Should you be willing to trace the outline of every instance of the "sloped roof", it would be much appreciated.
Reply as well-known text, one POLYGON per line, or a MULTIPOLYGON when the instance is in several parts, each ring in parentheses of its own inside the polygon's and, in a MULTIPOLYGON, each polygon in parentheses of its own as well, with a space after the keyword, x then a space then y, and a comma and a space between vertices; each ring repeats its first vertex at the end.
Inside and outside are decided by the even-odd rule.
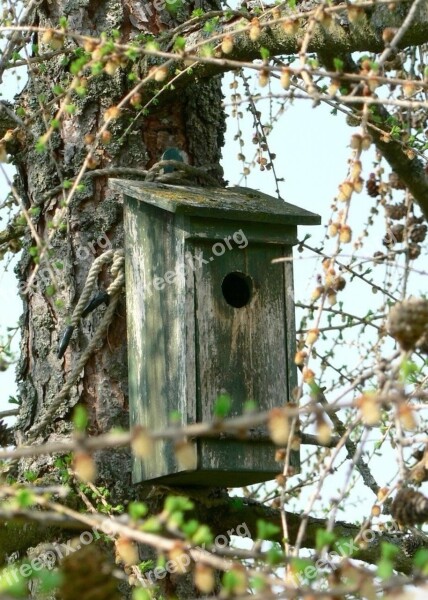
POLYGON ((279 199, 250 188, 239 187, 225 188, 180 186, 119 179, 110 179, 109 185, 114 190, 136 199, 170 212, 184 215, 269 223, 296 225, 302 224, 307 225, 320 224, 321 220, 320 216, 279 199))

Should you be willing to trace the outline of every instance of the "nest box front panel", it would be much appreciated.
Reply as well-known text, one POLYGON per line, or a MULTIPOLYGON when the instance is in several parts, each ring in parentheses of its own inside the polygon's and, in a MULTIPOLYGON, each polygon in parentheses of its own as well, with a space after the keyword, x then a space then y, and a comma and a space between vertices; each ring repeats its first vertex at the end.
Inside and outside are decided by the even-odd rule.
MULTIPOLYGON (((206 263, 192 275, 194 309, 196 376, 196 421, 212 421, 214 404, 221 393, 227 393, 232 401, 230 416, 243 415, 246 401, 253 401, 260 412, 282 405, 289 400, 290 374, 294 386, 293 364, 290 368, 290 351, 286 328, 287 313, 291 313, 293 307, 287 311, 287 272, 283 263, 273 265, 271 260, 284 256, 290 249, 280 245, 250 243, 247 247, 228 250, 221 256, 213 257, 211 252, 212 242, 195 242, 191 252, 207 259, 206 263)), ((266 439, 266 432, 253 430, 246 441, 233 439, 223 440, 207 439, 199 441, 199 469, 215 472, 225 481, 231 475, 235 480, 227 485, 238 485, 271 478, 278 472, 278 465, 274 460, 274 449, 266 439)), ((294 328, 294 319, 289 328, 294 328)))
MULTIPOLYGON (((213 417, 212 406, 220 393, 228 393, 232 400, 231 416, 242 414, 246 400, 255 400, 258 410, 266 410, 285 403, 287 399, 287 342, 285 332, 285 291, 284 270, 282 264, 272 264, 273 259, 284 256, 284 248, 276 245, 251 244, 245 248, 234 248, 211 260, 202 268, 195 271, 196 342, 197 352, 197 385, 200 402, 198 420, 209 420, 213 417)), ((195 254, 210 257, 211 243, 198 243, 195 247, 195 254)))

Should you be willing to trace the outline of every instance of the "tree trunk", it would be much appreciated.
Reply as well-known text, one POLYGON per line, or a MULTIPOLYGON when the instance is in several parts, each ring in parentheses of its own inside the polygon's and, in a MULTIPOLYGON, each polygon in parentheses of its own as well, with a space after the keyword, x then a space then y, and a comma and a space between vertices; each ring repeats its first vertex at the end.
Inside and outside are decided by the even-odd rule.
MULTIPOLYGON (((60 224, 53 229, 51 224, 59 218, 66 191, 53 192, 66 180, 71 180, 78 174, 87 152, 87 144, 102 124, 105 110, 120 101, 132 86, 128 78, 128 67, 119 68, 112 76, 105 73, 88 79, 87 94, 71 98, 77 110, 64 116, 51 138, 45 153, 36 148, 36 141, 43 135, 60 106, 52 87, 60 84, 65 90, 72 77, 61 56, 49 60, 42 69, 36 64, 18 103, 33 120, 24 149, 15 157, 19 175, 17 186, 26 208, 30 212, 38 236, 47 244, 50 236, 49 249, 29 290, 27 284, 35 268, 34 242, 28 234, 21 261, 17 270, 24 304, 22 323, 22 349, 18 372, 21 406, 17 429, 18 441, 25 442, 30 431, 42 421, 46 410, 61 389, 76 361, 94 336, 103 314, 103 308, 93 311, 75 331, 63 359, 57 359, 58 344, 83 290, 89 269, 95 258, 108 249, 123 247, 122 198, 108 188, 108 178, 104 175, 85 179, 84 189, 79 189, 65 210, 60 224), (53 282, 48 269, 55 274, 56 290, 51 289, 53 282)), ((209 165, 217 167, 217 178, 221 184, 220 160, 225 121, 221 105, 221 79, 216 77, 189 86, 175 95, 169 94, 167 103, 151 106, 149 113, 142 116, 129 104, 110 126, 111 142, 97 145, 92 166, 97 169, 131 167, 142 170, 158 161, 167 147, 175 147, 187 153, 191 165, 209 165), (130 132, 122 136, 132 120, 130 132)), ((123 293, 107 335, 86 364, 78 380, 47 427, 38 436, 39 440, 70 434, 72 427, 70 421, 71 410, 78 402, 88 410, 90 434, 95 435, 117 426, 128 427, 126 319, 123 293)), ((172 17, 168 11, 157 11, 151 3, 111 0, 101 3, 92 0, 76 3, 60 0, 43 3, 37 12, 35 26, 56 28, 61 16, 66 15, 71 30, 95 37, 118 29, 124 42, 141 33, 157 34, 188 18, 197 3, 207 10, 219 6, 216 0, 185 3, 186 9, 172 17)), ((98 482, 111 490, 111 503, 125 503, 139 494, 131 482, 130 454, 118 451, 97 455, 98 482)), ((20 462, 18 469, 19 478, 28 470, 37 472, 38 476, 51 475, 54 457, 43 457, 20 462)), ((111 281, 105 269, 98 279, 99 288, 106 288, 111 281)), ((65 48, 75 48, 74 42, 66 39, 65 48)), ((42 46, 42 34, 32 41, 42 46)))

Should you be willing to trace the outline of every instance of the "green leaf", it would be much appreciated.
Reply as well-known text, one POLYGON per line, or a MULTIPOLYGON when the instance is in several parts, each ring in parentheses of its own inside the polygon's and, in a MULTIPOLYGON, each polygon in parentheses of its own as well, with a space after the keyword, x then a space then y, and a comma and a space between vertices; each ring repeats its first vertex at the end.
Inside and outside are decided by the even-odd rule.
POLYGON ((392 560, 397 554, 399 552, 399 548, 393 544, 388 542, 382 542, 381 545, 381 555, 382 559, 388 560, 392 560))
POLYGON ((336 71, 341 72, 342 72, 344 67, 344 63, 342 59, 338 58, 334 58, 333 61, 334 67, 336 71))
POLYGON ((381 559, 378 563, 377 568, 377 574, 380 578, 384 580, 388 579, 392 576, 393 572, 393 563, 390 561, 385 559, 381 559))
POLYGON ((102 61, 96 61, 98 62, 94 62, 91 67, 91 71, 92 75, 98 75, 103 72, 103 65, 102 61))
POLYGON ((257 519, 257 539, 263 540, 267 540, 272 538, 278 534, 282 530, 279 526, 261 519, 257 519))
POLYGON ((199 18, 203 16, 204 15, 204 11, 202 8, 198 8, 192 11, 191 16, 193 18, 199 18))
POLYGON ((265 578, 261 575, 256 575, 250 578, 250 585, 253 590, 257 592, 261 592, 265 589, 266 585, 266 583, 265 578))
POLYGON ((139 528, 143 531, 153 533, 157 533, 161 531, 162 529, 162 525, 158 517, 154 516, 146 520, 143 525, 139 528))
POLYGON ((243 408, 243 412, 246 414, 253 413, 257 411, 258 409, 258 405, 256 401, 254 400, 248 400, 244 402, 243 408))
POLYGON ((296 557, 292 557, 290 560, 291 567, 293 572, 299 574, 303 574, 306 568, 314 565, 310 559, 296 557))
POLYGON ((261 57, 264 61, 267 61, 269 59, 270 55, 269 49, 263 47, 259 49, 261 50, 260 51, 261 57))
POLYGON ((34 496, 29 489, 20 489, 16 494, 16 499, 20 508, 25 509, 29 507, 34 505, 35 501, 34 496))
POLYGON ((266 553, 266 559, 268 564, 272 566, 280 564, 284 562, 284 553, 276 547, 271 547, 266 553))
POLYGON ((59 587, 62 583, 64 578, 61 572, 57 570, 44 569, 34 573, 34 577, 36 577, 39 581, 38 590, 42 593, 46 594, 54 590, 59 587))
POLYGON ((128 512, 130 516, 133 520, 137 520, 143 517, 148 513, 148 509, 147 505, 142 502, 131 502, 128 507, 128 512))
POLYGON ((419 570, 421 570, 424 575, 428 574, 428 548, 419 548, 416 552, 413 558, 413 563, 415 567, 419 570))
POLYGON ((213 544, 213 536, 208 526, 206 525, 201 525, 192 537, 192 542, 197 545, 209 544, 213 544))
POLYGON ((217 17, 213 17, 215 18, 211 19, 205 23, 203 30, 204 32, 209 33, 213 33, 218 24, 219 20, 219 18, 217 17))
POLYGON ((138 588, 133 590, 132 595, 132 600, 153 600, 154 597, 149 589, 142 588, 138 588))
POLYGON ((191 510, 194 508, 194 504, 189 498, 182 496, 168 496, 165 501, 164 508, 165 511, 170 514, 174 512, 191 510))
POLYGON ((204 57, 210 58, 210 57, 214 56, 214 48, 213 44, 206 43, 208 44, 204 44, 201 48, 201 55, 204 57))
POLYGON ((174 424, 180 424, 182 417, 181 412, 176 410, 169 412, 169 422, 171 425, 174 424))
POLYGON ((49 297, 53 297, 56 293, 56 289, 54 285, 48 285, 45 291, 47 296, 49 297))
POLYGON ((47 145, 46 141, 45 136, 40 136, 35 145, 35 148, 38 153, 42 153, 46 151, 47 149, 47 145))
POLYGON ((89 62, 90 58, 87 54, 78 58, 71 63, 70 68, 70 72, 74 75, 78 75, 87 63, 89 62))
POLYGON ((329 532, 325 530, 319 528, 316 532, 316 550, 319 551, 323 549, 324 547, 329 546, 335 541, 335 536, 333 532, 329 532))
POLYGON ((176 51, 184 51, 186 44, 186 40, 184 37, 180 36, 178 36, 175 41, 173 49, 176 51))
POLYGON ((6 592, 15 597, 20 598, 27 598, 28 588, 28 582, 20 573, 16 566, 11 566, 4 569, 0 572, 0 592, 6 592))
POLYGON ((189 538, 190 538, 195 534, 201 524, 195 519, 191 519, 191 520, 183 524, 182 529, 183 533, 189 538))
POLYGON ((401 362, 400 369, 400 376, 401 380, 405 383, 411 383, 413 378, 415 374, 419 372, 419 368, 417 364, 409 359, 405 359, 401 362))
POLYGON ((232 401, 229 395, 225 394, 220 394, 215 402, 213 410, 214 416, 221 419, 225 418, 229 413, 232 405, 232 401))
POLYGON ((74 426, 77 431, 81 432, 85 431, 88 423, 88 415, 87 411, 85 407, 81 405, 77 405, 74 410, 73 417, 73 422, 74 426))
POLYGON ((151 570, 155 567, 155 561, 153 560, 147 560, 140 563, 139 562, 138 568, 142 574, 143 573, 144 573, 151 570))
POLYGON ((166 5, 164 2, 164 6, 169 13, 174 15, 175 14, 182 8, 183 8, 183 0, 166 0, 166 5))
POLYGON ((237 572, 231 571, 226 571, 223 576, 222 581, 224 589, 229 593, 233 593, 234 590, 241 582, 236 573, 237 572))

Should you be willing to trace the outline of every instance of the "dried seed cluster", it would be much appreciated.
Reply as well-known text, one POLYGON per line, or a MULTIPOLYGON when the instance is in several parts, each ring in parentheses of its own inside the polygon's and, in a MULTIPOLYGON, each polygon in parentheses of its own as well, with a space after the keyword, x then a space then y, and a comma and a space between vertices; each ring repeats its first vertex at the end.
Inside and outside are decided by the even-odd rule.
POLYGON ((409 488, 405 488, 398 491, 391 507, 391 513, 394 519, 401 525, 405 525, 410 526, 423 523, 428 520, 428 499, 421 493, 409 488))
POLYGON ((424 352, 428 351, 428 300, 423 298, 410 298, 394 305, 389 314, 387 326, 389 334, 398 341, 403 350, 412 350, 416 348, 424 352))

